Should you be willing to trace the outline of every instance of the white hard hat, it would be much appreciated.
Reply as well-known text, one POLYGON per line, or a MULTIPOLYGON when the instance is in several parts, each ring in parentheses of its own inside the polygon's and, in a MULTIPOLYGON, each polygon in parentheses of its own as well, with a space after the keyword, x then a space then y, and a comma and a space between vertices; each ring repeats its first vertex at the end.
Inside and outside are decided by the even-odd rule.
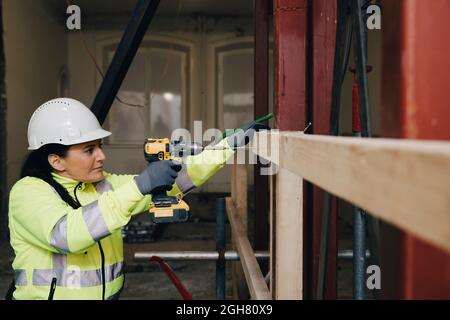
POLYGON ((68 98, 58 98, 49 101, 41 105, 33 114, 29 122, 28 129, 28 141, 29 145, 28 150, 36 150, 42 146, 47 144, 54 143, 65 145, 71 145, 100 139, 108 136, 112 133, 102 129, 95 115, 83 104, 76 100, 68 98))

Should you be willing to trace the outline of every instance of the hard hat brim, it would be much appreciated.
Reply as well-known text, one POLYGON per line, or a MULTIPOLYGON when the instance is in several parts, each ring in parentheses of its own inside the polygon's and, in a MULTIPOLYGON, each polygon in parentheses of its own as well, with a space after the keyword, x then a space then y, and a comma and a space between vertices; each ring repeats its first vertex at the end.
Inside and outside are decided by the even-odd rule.
POLYGON ((94 141, 100 139, 102 139, 111 135, 112 133, 103 129, 100 129, 93 131, 83 135, 80 138, 76 139, 71 139, 70 142, 66 141, 56 141, 48 142, 37 147, 28 147, 28 150, 36 150, 43 146, 47 144, 54 143, 65 145, 74 145, 87 142, 94 141))
POLYGON ((87 134, 85 134, 79 139, 73 139, 70 144, 71 145, 79 144, 97 140, 100 139, 102 139, 111 135, 112 133, 103 129, 99 129, 97 130, 96 130, 87 134))

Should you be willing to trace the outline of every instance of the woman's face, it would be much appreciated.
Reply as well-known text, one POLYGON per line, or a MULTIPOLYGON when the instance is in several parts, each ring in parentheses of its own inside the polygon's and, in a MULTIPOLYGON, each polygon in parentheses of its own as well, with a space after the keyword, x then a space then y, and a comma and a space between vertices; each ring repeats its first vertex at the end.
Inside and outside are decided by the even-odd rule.
POLYGON ((103 163, 106 158, 102 150, 102 144, 100 138, 99 140, 73 145, 68 150, 66 157, 63 158, 56 155, 49 155, 48 159, 50 163, 55 170, 57 174, 66 177, 71 178, 77 181, 91 183, 103 180, 103 163))

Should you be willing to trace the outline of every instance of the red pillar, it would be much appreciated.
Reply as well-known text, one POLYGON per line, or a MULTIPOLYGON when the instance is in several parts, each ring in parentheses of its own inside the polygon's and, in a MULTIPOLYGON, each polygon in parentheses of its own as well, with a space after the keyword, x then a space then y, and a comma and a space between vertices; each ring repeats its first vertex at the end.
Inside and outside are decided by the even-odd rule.
MULTIPOLYGON (((450 21, 447 16, 450 11, 450 2, 446 0, 423 1, 419 0, 383 1, 382 24, 383 40, 382 103, 383 135, 388 137, 450 140, 450 89, 450 44, 448 33, 450 29, 450 21)), ((408 234, 388 225, 383 225, 381 234, 382 248, 381 256, 382 296, 386 298, 407 299, 450 299, 450 255, 408 234)))
MULTIPOLYGON (((275 113, 275 119, 276 127, 281 130, 302 130, 305 128, 307 112, 306 102, 307 96, 307 89, 306 85, 307 73, 307 0, 274 0, 274 67, 275 81, 274 85, 275 113)), ((275 266, 273 263, 271 267, 271 272, 275 272, 275 266)), ((307 208, 307 202, 304 196, 304 207, 307 208)), ((276 226, 275 214, 272 223, 276 226)), ((307 297, 307 292, 304 292, 303 296, 307 297)), ((275 239, 275 235, 272 235, 272 239, 275 239)), ((272 248, 276 248, 275 243, 272 248)))
POLYGON ((274 27, 275 49, 274 53, 275 73, 275 115, 277 128, 284 130, 301 130, 305 129, 306 115, 306 52, 307 30, 307 0, 274 0, 274 27))
MULTIPOLYGON (((330 134, 330 117, 332 89, 334 57, 336 33, 337 2, 328 0, 316 0, 312 2, 312 30, 310 30, 312 37, 312 55, 309 60, 312 65, 311 88, 312 100, 308 102, 312 105, 311 111, 312 129, 313 134, 330 134)), ((315 186, 312 186, 312 206, 310 214, 310 225, 309 250, 311 250, 308 275, 310 286, 310 294, 312 298, 316 299, 316 294, 320 252, 320 247, 324 194, 323 190, 315 186)), ((326 283, 326 288, 323 295, 325 299, 337 299, 337 225, 337 202, 334 198, 330 219, 328 251, 326 283)))

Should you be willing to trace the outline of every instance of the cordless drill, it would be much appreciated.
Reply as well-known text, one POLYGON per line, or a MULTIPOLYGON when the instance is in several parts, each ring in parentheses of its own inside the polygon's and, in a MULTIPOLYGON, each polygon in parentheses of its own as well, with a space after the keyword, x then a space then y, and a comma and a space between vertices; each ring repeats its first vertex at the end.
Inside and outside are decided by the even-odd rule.
MULTIPOLYGON (((202 146, 196 143, 188 144, 183 143, 180 141, 175 141, 171 142, 168 138, 148 138, 144 145, 144 154, 147 162, 164 161, 168 161, 173 160, 181 163, 181 158, 184 156, 197 154, 203 150, 202 146)), ((190 214, 188 204, 184 201, 175 196, 171 196, 167 195, 167 192, 160 192, 152 196, 153 203, 149 210, 151 220, 155 223, 184 222, 188 221, 190 214)))

